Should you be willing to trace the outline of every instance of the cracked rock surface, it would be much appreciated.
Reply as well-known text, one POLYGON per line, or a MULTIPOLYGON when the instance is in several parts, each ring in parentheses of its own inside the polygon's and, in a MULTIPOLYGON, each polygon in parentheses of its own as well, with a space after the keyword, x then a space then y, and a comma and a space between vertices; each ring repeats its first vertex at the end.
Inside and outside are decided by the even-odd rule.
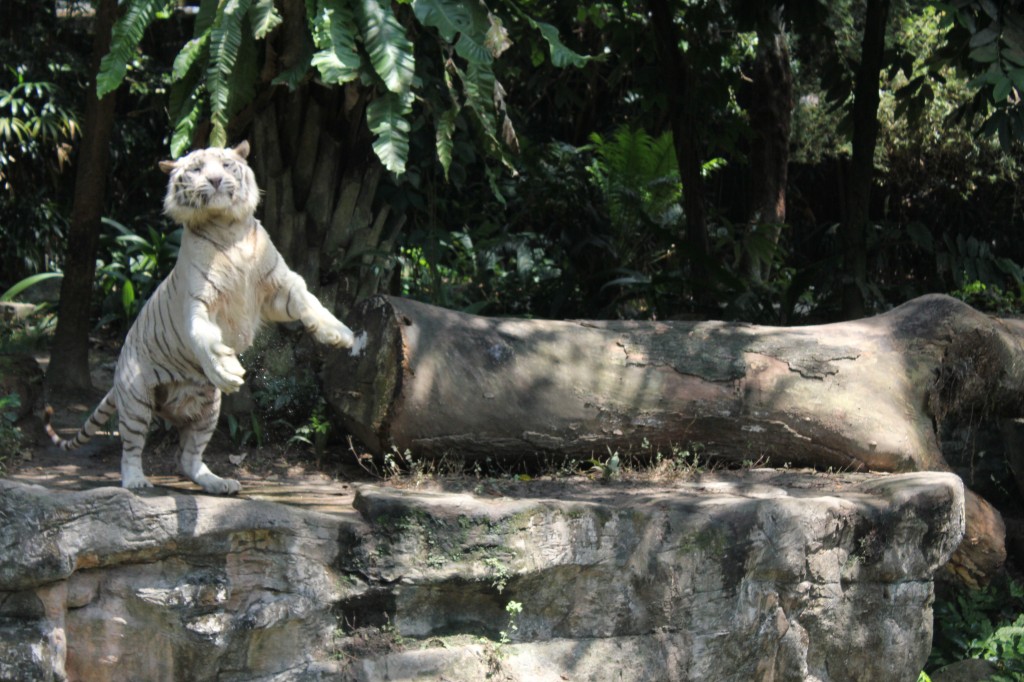
POLYGON ((931 648, 933 575, 957 547, 964 530, 964 491, 959 477, 944 473, 822 475, 796 471, 751 470, 710 474, 685 483, 658 485, 535 482, 503 485, 434 481, 429 489, 408 490, 376 485, 354 485, 355 495, 329 497, 323 489, 274 494, 270 488, 250 490, 248 499, 212 497, 163 487, 141 495, 108 486, 71 492, 0 479, 0 680, 482 680, 835 680, 915 680, 931 648))

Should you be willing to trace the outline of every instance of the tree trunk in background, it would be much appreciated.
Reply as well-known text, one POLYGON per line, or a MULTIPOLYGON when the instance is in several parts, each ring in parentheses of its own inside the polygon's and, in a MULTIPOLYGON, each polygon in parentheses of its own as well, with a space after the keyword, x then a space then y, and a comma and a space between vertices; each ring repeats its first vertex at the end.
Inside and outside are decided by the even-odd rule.
POLYGON ((271 237, 289 265, 299 272, 328 308, 343 316, 354 302, 379 292, 390 278, 395 243, 405 216, 391 216, 389 206, 376 207, 375 197, 385 171, 371 149, 371 136, 364 120, 365 94, 354 83, 342 88, 325 88, 309 83, 292 92, 280 91, 266 107, 256 113, 252 127, 253 151, 252 164, 264 193, 262 220, 271 237))
MULTIPOLYGON (((265 95, 252 107, 251 118, 238 121, 234 127, 251 127, 253 154, 250 161, 263 192, 262 222, 288 264, 303 276, 324 304, 342 318, 355 302, 385 289, 392 272, 395 243, 406 216, 391 215, 389 206, 376 203, 377 189, 386 172, 373 152, 371 134, 364 119, 368 93, 356 83, 328 88, 306 81, 293 91, 266 83, 265 95)), ((279 73, 309 59, 304 0, 284 0, 280 5, 284 21, 267 51, 268 74, 279 73)))
MULTIPOLYGON (((726 460, 862 471, 950 470, 939 441, 939 427, 1024 416, 1024 321, 993 319, 954 299, 935 295, 916 299, 877 317, 837 324, 786 328, 719 322, 560 321, 482 318, 397 298, 375 297, 358 305, 350 317, 361 351, 333 351, 326 362, 325 389, 328 402, 350 431, 376 453, 411 450, 414 456, 494 462, 511 466, 540 458, 605 459, 612 452, 651 458, 656 448, 664 455, 701 443, 703 453, 726 460)), ((983 499, 969 493, 965 541, 952 563, 964 581, 986 582, 1005 561, 1005 531, 1000 514, 983 499)))
POLYGON ((703 152, 700 142, 703 129, 693 99, 693 75, 688 56, 680 47, 681 36, 675 21, 675 12, 667 0, 648 0, 656 50, 665 80, 676 157, 683 189, 683 206, 686 222, 686 230, 682 240, 685 245, 685 257, 690 262, 694 297, 701 308, 710 302, 711 289, 708 285, 708 267, 710 251, 707 227, 707 216, 703 178, 703 152))
POLYGON ((104 211, 110 154, 109 148, 115 113, 116 92, 108 94, 101 100, 96 97, 95 78, 101 59, 109 50, 112 27, 117 18, 118 0, 100 0, 96 6, 91 70, 93 75, 87 90, 81 143, 76 159, 76 177, 66 259, 60 295, 59 314, 47 377, 49 387, 63 389, 90 389, 91 385, 88 360, 91 304, 95 275, 95 263, 101 220, 104 211))
POLYGON ((780 8, 768 6, 766 14, 758 24, 758 47, 753 67, 752 101, 748 111, 750 124, 754 134, 750 157, 751 183, 752 188, 750 230, 767 243, 759 245, 751 244, 744 250, 745 269, 754 284, 761 282, 770 276, 771 261, 763 256, 766 244, 777 245, 786 216, 786 193, 788 178, 789 149, 793 103, 793 87, 790 59, 780 8))
POLYGON ((846 190, 847 197, 846 214, 840 226, 840 241, 843 251, 842 313, 846 319, 862 318, 866 310, 865 294, 867 283, 867 237, 870 215, 870 198, 873 179, 873 162, 878 130, 879 75, 883 65, 886 26, 888 18, 889 0, 868 0, 867 5, 861 55, 861 63, 854 87, 852 153, 846 190))

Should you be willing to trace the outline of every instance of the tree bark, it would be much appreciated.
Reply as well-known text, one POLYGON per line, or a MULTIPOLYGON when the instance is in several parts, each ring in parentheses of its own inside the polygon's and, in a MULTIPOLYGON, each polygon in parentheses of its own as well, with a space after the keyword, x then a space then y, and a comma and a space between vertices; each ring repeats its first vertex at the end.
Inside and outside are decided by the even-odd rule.
MULTIPOLYGON (((754 137, 750 155, 751 184, 752 192, 750 227, 751 233, 773 245, 777 245, 786 216, 786 193, 788 178, 789 149, 793 102, 793 87, 790 60, 786 37, 782 22, 781 8, 768 6, 764 11, 766 15, 758 23, 758 45, 752 73, 752 101, 748 110, 751 129, 754 137)), ((746 270, 753 283, 763 282, 770 276, 771 262, 760 255, 764 249, 755 247, 744 250, 746 270)))
POLYGON ((874 168, 873 163, 878 130, 879 74, 883 66, 886 28, 889 9, 889 0, 868 0, 861 54, 861 62, 854 85, 852 153, 847 186, 847 214, 840 226, 840 241, 843 247, 843 261, 842 308, 845 319, 861 318, 866 312, 865 294, 867 282, 867 236, 870 214, 870 199, 874 168))
POLYGON ((281 92, 255 116, 252 128, 254 147, 252 164, 265 194, 262 209, 263 223, 286 261, 303 276, 322 301, 337 314, 344 315, 356 301, 372 295, 385 288, 393 266, 390 258, 405 216, 392 216, 389 207, 378 202, 376 193, 385 171, 373 152, 363 110, 367 101, 357 85, 328 89, 310 83, 290 93, 281 92))
POLYGON ((60 293, 59 314, 47 377, 49 387, 81 390, 91 388, 88 358, 91 323, 91 301, 95 275, 95 263, 101 220, 105 206, 110 141, 113 128, 116 99, 116 91, 99 100, 96 95, 95 78, 102 57, 109 51, 112 27, 117 18, 118 4, 116 0, 100 0, 96 6, 93 49, 91 65, 92 78, 87 89, 81 143, 76 160, 76 177, 63 280, 60 293))
POLYGON ((377 190, 386 172, 372 150, 372 137, 364 116, 368 93, 356 83, 329 88, 307 81, 293 91, 269 84, 272 76, 307 60, 306 10, 302 0, 285 0, 280 7, 285 20, 271 43, 265 66, 265 95, 258 98, 250 115, 236 122, 233 128, 249 129, 254 142, 251 163, 264 193, 262 221, 282 255, 333 312, 343 316, 355 302, 383 290, 391 276, 395 241, 405 221, 404 215, 392 215, 388 206, 377 201, 377 190))
MULTIPOLYGON (((700 443, 706 454, 729 460, 861 471, 949 470, 936 433, 942 420, 1017 417, 1024 411, 1024 322, 991 319, 953 298, 927 295, 871 319, 811 327, 779 328, 719 322, 554 321, 480 318, 388 296, 363 301, 350 316, 351 327, 365 334, 357 351, 339 351, 327 359, 326 399, 347 428, 374 452, 411 449, 417 456, 515 461, 536 456, 605 457, 610 451, 643 456, 700 443)), ((982 499, 972 495, 965 552, 952 564, 979 583, 992 576, 1005 559, 1004 532, 999 514, 982 499)))
POLYGON ((703 153, 700 142, 702 132, 693 92, 693 72, 688 55, 680 46, 682 37, 675 21, 675 13, 667 0, 648 0, 655 44, 661 69, 665 76, 666 91, 674 145, 683 191, 683 206, 686 230, 681 236, 686 248, 685 256, 691 267, 691 279, 698 284, 693 287, 693 294, 699 305, 705 306, 709 291, 707 287, 710 252, 707 224, 707 214, 703 178, 703 153))

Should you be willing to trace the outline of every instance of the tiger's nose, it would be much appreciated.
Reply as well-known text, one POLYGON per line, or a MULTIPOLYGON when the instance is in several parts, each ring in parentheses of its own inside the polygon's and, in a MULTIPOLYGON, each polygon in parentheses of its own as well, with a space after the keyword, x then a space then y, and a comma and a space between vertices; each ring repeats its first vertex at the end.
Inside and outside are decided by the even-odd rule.
POLYGON ((210 184, 215 190, 219 189, 223 179, 223 177, 219 175, 211 175, 206 178, 210 184))

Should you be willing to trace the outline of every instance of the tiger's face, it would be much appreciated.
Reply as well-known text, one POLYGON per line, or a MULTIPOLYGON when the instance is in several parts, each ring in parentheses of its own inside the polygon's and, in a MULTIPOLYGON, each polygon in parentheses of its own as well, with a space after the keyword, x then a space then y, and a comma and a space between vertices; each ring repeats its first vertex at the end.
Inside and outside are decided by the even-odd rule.
POLYGON ((246 162, 249 151, 248 143, 244 142, 232 149, 210 148, 195 151, 175 161, 161 161, 160 168, 170 176, 164 203, 165 214, 187 227, 197 227, 213 220, 243 221, 254 213, 259 201, 259 191, 252 171, 246 162))

